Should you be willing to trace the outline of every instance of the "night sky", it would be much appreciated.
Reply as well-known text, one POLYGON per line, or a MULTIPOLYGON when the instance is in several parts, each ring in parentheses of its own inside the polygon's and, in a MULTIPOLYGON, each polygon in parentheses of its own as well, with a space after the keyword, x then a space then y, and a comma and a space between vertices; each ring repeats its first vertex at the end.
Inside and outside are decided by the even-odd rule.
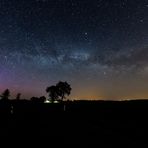
POLYGON ((75 99, 116 99, 114 100, 129 99, 148 98, 148 0, 0 0, 0 92, 8 88, 12 91, 12 99, 18 92, 22 93, 22 98, 28 99, 33 96, 39 96, 46 95, 45 89, 48 86, 56 84, 59 80, 66 81, 71 84, 72 90, 70 98, 75 99))

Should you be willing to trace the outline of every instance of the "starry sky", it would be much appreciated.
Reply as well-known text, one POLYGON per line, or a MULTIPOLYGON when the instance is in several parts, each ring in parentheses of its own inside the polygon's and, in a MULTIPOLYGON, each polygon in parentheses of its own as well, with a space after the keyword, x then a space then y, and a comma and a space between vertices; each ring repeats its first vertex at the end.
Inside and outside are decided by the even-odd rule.
POLYGON ((56 84, 59 80, 66 81, 71 84, 72 90, 70 98, 75 99, 100 99, 109 100, 136 99, 140 98, 143 99, 148 98, 148 0, 61 0, 0 0, 0 90, 1 92, 7 88, 11 89, 12 99, 18 92, 22 93, 23 98, 28 99, 33 96, 39 96, 46 95, 45 89, 48 86, 56 84))

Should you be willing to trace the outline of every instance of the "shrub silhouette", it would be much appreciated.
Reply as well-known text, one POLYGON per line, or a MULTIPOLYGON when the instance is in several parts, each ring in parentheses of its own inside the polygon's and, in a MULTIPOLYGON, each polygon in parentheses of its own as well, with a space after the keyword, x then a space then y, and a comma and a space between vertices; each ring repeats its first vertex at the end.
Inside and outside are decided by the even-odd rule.
POLYGON ((46 97, 45 96, 41 96, 39 99, 39 101, 43 103, 44 102, 46 101, 46 97))
POLYGON ((16 97, 16 100, 20 100, 21 94, 22 93, 18 93, 16 97))
POLYGON ((1 98, 3 100, 8 100, 10 96, 10 92, 9 89, 7 89, 2 93, 1 98))
POLYGON ((43 96, 39 98, 37 97, 33 97, 30 99, 32 102, 41 103, 45 103, 43 102, 47 99, 43 96))
POLYGON ((64 101, 62 100, 66 99, 66 95, 69 96, 71 92, 72 89, 70 85, 66 82, 61 82, 61 81, 56 84, 56 85, 58 92, 57 92, 60 99, 60 100, 64 101))
POLYGON ((31 101, 35 101, 39 99, 40 98, 34 97, 30 98, 31 101))

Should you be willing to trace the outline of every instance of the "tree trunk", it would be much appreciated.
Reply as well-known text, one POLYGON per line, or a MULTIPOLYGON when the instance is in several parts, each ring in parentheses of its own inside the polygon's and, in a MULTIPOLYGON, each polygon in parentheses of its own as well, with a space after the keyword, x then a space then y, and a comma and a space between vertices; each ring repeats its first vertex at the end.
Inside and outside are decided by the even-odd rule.
POLYGON ((63 102, 64 97, 64 94, 62 94, 62 98, 61 98, 63 102))

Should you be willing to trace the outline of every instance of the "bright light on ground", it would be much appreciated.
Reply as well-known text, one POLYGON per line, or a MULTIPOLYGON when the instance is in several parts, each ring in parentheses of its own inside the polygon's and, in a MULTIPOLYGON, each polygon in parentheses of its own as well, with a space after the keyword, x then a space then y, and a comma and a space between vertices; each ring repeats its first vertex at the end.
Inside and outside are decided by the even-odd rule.
POLYGON ((43 103, 51 103, 51 101, 47 100, 43 103))
POLYGON ((60 103, 58 101, 54 101, 54 103, 60 103))
MULTIPOLYGON (((50 100, 47 100, 43 103, 52 103, 50 100)), ((53 103, 59 103, 58 101, 54 101, 53 103)))

